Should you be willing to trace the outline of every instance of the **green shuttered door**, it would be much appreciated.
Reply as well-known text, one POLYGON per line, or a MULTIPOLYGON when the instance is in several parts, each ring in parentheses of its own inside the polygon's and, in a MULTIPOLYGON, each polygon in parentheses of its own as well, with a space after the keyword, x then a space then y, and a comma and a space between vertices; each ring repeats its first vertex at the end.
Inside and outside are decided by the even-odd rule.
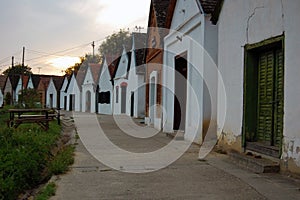
POLYGON ((258 88, 258 107, 257 140, 266 145, 276 146, 280 146, 282 136, 283 124, 283 82, 284 78, 283 71, 283 53, 281 49, 276 51, 269 51, 261 53, 259 57, 258 88))

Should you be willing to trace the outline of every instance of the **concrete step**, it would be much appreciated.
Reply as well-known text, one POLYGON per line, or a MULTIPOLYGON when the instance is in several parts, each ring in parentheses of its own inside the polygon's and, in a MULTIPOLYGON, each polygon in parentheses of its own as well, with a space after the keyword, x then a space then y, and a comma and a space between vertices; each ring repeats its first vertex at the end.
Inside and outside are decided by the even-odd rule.
POLYGON ((248 154, 243 153, 239 153, 233 151, 228 153, 229 156, 231 161, 235 164, 241 167, 256 173, 278 173, 280 170, 280 165, 279 161, 269 160, 271 159, 263 158, 262 156, 251 153, 246 153, 248 154))

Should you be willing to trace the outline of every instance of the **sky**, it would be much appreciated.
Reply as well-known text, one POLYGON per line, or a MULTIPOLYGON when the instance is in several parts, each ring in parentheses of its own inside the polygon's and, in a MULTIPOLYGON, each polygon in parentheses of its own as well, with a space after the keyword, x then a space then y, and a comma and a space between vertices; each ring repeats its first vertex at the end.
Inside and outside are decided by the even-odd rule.
POLYGON ((32 68, 33 73, 60 75, 64 75, 63 71, 68 67, 79 61, 79 57, 92 52, 92 41, 95 41, 95 52, 98 52, 98 48, 105 38, 113 33, 123 29, 135 31, 135 26, 142 26, 146 31, 151 0, 50 0, 1 0, 0 13, 0 74, 12 64, 12 56, 14 56, 14 64, 22 63, 22 50, 25 46, 25 64, 32 68))

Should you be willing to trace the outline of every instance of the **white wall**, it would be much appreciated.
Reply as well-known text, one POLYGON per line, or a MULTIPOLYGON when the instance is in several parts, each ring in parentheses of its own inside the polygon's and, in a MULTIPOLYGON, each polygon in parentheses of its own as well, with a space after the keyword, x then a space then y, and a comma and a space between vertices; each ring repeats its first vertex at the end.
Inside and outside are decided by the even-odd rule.
POLYGON ((63 83, 63 84, 60 91, 60 108, 63 109, 64 109, 65 101, 64 101, 66 94, 65 90, 67 86, 68 82, 68 78, 66 77, 65 76, 63 83))
POLYGON ((4 102, 4 96, 1 89, 0 90, 0 107, 2 107, 4 102))
POLYGON ((93 113, 94 113, 96 109, 95 108, 95 89, 94 85, 95 85, 91 70, 89 65, 86 73, 82 87, 82 101, 81 99, 82 105, 82 112, 86 112, 87 110, 87 102, 88 104, 86 97, 87 99, 87 92, 89 91, 91 95, 90 104, 90 112, 93 113))
POLYGON ((188 2, 181 0, 176 5, 172 23, 171 30, 177 30, 175 31, 171 31, 169 35, 165 37, 163 77, 163 85, 165 86, 163 90, 163 104, 164 110, 163 117, 164 125, 163 130, 166 132, 173 132, 174 104, 174 96, 175 72, 174 73, 175 62, 174 64, 175 56, 187 52, 188 68, 188 72, 187 77, 188 81, 187 90, 187 96, 185 128, 185 139, 199 143, 202 143, 202 131, 203 109, 203 79, 202 79, 204 59, 204 52, 203 48, 204 42, 205 19, 203 14, 202 16, 195 1, 188 1, 188 2), (185 13, 181 12, 185 9, 185 13))
POLYGON ((134 95, 134 108, 133 117, 144 117, 145 115, 145 90, 144 79, 143 75, 137 75, 136 72, 136 57, 133 49, 131 56, 130 71, 129 69, 128 76, 128 81, 127 100, 127 107, 126 112, 130 117, 131 111, 131 94, 133 91, 134 95))
POLYGON ((79 88, 74 74, 73 74, 71 78, 70 83, 68 89, 66 93, 67 99, 67 109, 69 112, 70 100, 70 95, 74 94, 75 96, 75 110, 73 111, 80 111, 81 105, 81 93, 79 88))
POLYGON ((27 88, 28 89, 34 89, 33 80, 32 82, 32 77, 30 76, 28 81, 27 88))
POLYGON ((20 76, 15 92, 15 100, 17 104, 19 100, 19 94, 21 93, 22 87, 22 79, 20 76))
POLYGON ((99 92, 110 92, 110 104, 98 104, 99 107, 98 112, 101 114, 106 114, 110 115, 112 114, 113 96, 113 87, 112 85, 111 78, 107 63, 106 59, 105 58, 104 64, 102 68, 101 75, 99 81, 99 92))
POLYGON ((50 107, 50 96, 52 93, 53 99, 53 108, 57 108, 57 93, 53 80, 53 78, 51 78, 48 86, 47 91, 46 106, 49 107, 50 107))
MULTIPOLYGON (((113 113, 114 115, 118 115, 121 114, 121 103, 122 99, 121 92, 121 84, 124 83, 128 84, 127 75, 127 71, 129 60, 126 50, 123 47, 123 52, 121 57, 114 80, 114 92, 113 109, 113 113), (118 103, 116 103, 116 87, 119 87, 119 96, 118 103)), ((126 107, 125 114, 128 113, 128 107, 130 107, 130 104, 128 104, 128 98, 127 98, 126 99, 126 107)), ((129 94, 128 89, 128 85, 127 87, 126 98, 129 94)))
POLYGON ((237 136, 241 136, 242 128, 243 102, 243 85, 244 45, 249 44, 256 43, 272 37, 284 34, 285 36, 284 47, 285 63, 284 104, 284 148, 289 148, 289 151, 284 150, 283 159, 294 158, 298 166, 300 166, 300 153, 296 153, 300 146, 300 135, 299 137, 300 128, 298 120, 300 117, 300 107, 298 102, 300 101, 300 91, 294 88, 299 85, 300 70, 299 65, 300 40, 296 39, 300 36, 300 28, 295 23, 300 21, 299 8, 300 10, 300 1, 284 0, 263 0, 259 1, 253 0, 243 1, 225 0, 219 19, 219 51, 218 62, 225 86, 227 98, 227 115, 223 131, 230 140, 234 142, 237 136))

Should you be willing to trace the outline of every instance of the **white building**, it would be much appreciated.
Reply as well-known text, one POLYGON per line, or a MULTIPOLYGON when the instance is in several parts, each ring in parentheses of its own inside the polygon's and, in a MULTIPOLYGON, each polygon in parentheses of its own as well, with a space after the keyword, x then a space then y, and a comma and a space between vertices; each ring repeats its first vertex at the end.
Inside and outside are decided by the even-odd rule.
POLYGON ((67 110, 67 98, 66 91, 68 84, 69 80, 68 78, 70 77, 66 76, 65 76, 61 87, 59 93, 60 91, 60 108, 66 110, 67 110))
POLYGON ((8 78, 6 78, 8 77, 4 75, 0 75, 0 106, 1 108, 4 104, 5 93, 4 92, 6 82, 8 78))
MULTIPOLYGON (((65 97, 66 105, 66 110, 69 111, 81 111, 81 95, 80 88, 79 88, 75 74, 76 73, 73 73, 70 78, 68 84, 66 88, 65 93, 66 99, 65 97)), ((77 75, 78 77, 78 74, 77 75)))
POLYGON ((123 51, 121 56, 119 62, 114 78, 114 87, 113 108, 113 114, 115 115, 126 114, 128 109, 127 106, 129 106, 128 103, 127 99, 128 93, 128 73, 130 66, 131 52, 127 52, 125 48, 126 47, 123 47, 123 51))
POLYGON ((146 42, 146 34, 142 33, 132 33, 132 46, 130 64, 130 68, 128 74, 128 81, 127 102, 126 114, 130 116, 136 118, 141 117, 145 117, 145 77, 144 79, 145 73, 144 57, 146 42))
POLYGON ((215 124, 217 120, 216 112, 217 98, 217 84, 216 65, 218 48, 217 33, 218 26, 211 24, 211 14, 216 5, 216 1, 207 1, 202 6, 200 0, 192 0, 188 1, 182 0, 178 0, 176 4, 171 24, 171 30, 164 40, 163 90, 163 131, 170 133, 180 131, 184 133, 184 138, 197 143, 201 143, 205 135, 208 124, 215 124))
POLYGON ((108 61, 107 57, 105 57, 103 63, 101 73, 99 80, 99 94, 98 109, 98 113, 101 114, 105 114, 110 115, 112 114, 113 94, 113 88, 111 74, 109 70, 109 64, 113 64, 108 61))
POLYGON ((95 64, 89 63, 84 77, 83 83, 81 87, 82 91, 82 112, 89 112, 93 113, 96 112, 96 97, 98 80, 100 73, 101 65, 99 64, 95 64))
MULTIPOLYGON (((300 42, 298 38, 300 34, 300 27, 296 25, 300 20, 299 10, 300 6, 300 1, 284 0, 261 0, 235 1, 225 0, 218 19, 219 33, 219 48, 218 65, 224 82, 227 99, 227 112, 224 127, 219 127, 220 143, 238 151, 251 150, 266 155, 281 158, 283 168, 291 171, 300 173, 300 127, 299 123, 300 113, 300 90, 297 89, 300 84, 300 71, 299 62, 300 42)), ((219 108, 225 106, 218 102, 219 108)))
POLYGON ((50 79, 46 94, 46 106, 49 108, 60 108, 60 90, 62 86, 64 79, 64 77, 54 76, 50 79))

